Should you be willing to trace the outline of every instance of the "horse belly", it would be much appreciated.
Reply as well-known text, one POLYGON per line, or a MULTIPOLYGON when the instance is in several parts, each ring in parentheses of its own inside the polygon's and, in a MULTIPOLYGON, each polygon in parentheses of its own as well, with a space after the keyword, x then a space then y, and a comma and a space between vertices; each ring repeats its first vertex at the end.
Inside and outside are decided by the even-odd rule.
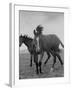
POLYGON ((49 51, 50 49, 54 49, 58 47, 57 43, 53 41, 54 42, 51 41, 49 42, 44 42, 42 45, 43 50, 45 51, 49 51))

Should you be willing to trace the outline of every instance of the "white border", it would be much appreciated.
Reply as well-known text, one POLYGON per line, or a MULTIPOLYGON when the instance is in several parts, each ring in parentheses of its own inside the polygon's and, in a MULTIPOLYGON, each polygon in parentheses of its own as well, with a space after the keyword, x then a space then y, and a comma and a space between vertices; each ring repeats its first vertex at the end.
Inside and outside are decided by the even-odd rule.
POLYGON ((12 76, 9 78, 12 78, 10 82, 11 82, 10 85, 12 86, 16 85, 14 86, 33 86, 37 85, 35 86, 44 85, 50 84, 61 83, 69 83, 70 79, 69 72, 70 74, 69 70, 70 72, 69 67, 69 44, 68 40, 69 42, 68 33, 68 23, 69 11, 67 7, 58 8, 56 7, 36 6, 32 6, 28 5, 30 6, 15 4, 11 4, 12 16, 12 23, 11 21, 12 25, 12 37, 11 35, 12 41, 12 53, 11 51, 12 55, 12 59, 11 64, 12 62, 11 68, 11 72, 10 76, 12 76), (42 11, 49 12, 47 11, 52 12, 64 12, 64 52, 65 50, 64 55, 64 62, 65 60, 64 65, 64 77, 58 78, 53 78, 37 79, 30 79, 24 80, 26 79, 20 80, 19 79, 19 10, 26 10, 30 11, 28 10, 35 11, 42 11))

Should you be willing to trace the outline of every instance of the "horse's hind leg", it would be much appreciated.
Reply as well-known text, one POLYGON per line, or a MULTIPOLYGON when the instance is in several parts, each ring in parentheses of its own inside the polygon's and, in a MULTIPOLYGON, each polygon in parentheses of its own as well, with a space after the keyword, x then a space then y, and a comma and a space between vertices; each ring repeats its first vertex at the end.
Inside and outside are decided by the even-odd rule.
POLYGON ((56 63, 56 56, 54 52, 52 50, 51 53, 53 55, 54 61, 53 59, 53 64, 51 70, 52 71, 53 71, 55 63, 56 63))
POLYGON ((54 58, 52 67, 53 69, 56 62, 56 55, 52 55, 54 56, 54 58))
POLYGON ((30 57, 30 67, 32 67, 32 54, 30 57))
POLYGON ((46 64, 51 56, 49 52, 47 52, 47 56, 48 56, 45 62, 43 63, 46 64))
POLYGON ((58 58, 61 64, 62 66, 63 64, 63 62, 59 54, 57 52, 56 55, 58 58))

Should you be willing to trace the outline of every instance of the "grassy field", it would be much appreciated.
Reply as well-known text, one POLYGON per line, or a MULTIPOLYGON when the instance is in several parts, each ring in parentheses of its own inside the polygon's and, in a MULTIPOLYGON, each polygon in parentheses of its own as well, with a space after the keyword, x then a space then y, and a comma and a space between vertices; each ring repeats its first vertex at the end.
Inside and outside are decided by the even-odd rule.
MULTIPOLYGON (((63 77, 64 75, 64 67, 62 66, 61 65, 58 59, 59 58, 56 58, 56 62, 55 67, 53 72, 50 72, 51 67, 52 67, 53 62, 53 58, 51 55, 51 57, 47 63, 48 64, 44 65, 44 61, 45 61, 47 56, 45 52, 45 54, 43 59, 42 68, 43 74, 36 75, 36 70, 34 62, 33 63, 32 67, 30 67, 30 57, 29 53, 25 53, 23 52, 21 53, 20 51, 19 58, 19 79, 25 79, 38 78, 48 78, 59 77, 63 77)), ((64 51, 62 50, 60 54, 61 57, 64 63, 64 51)))

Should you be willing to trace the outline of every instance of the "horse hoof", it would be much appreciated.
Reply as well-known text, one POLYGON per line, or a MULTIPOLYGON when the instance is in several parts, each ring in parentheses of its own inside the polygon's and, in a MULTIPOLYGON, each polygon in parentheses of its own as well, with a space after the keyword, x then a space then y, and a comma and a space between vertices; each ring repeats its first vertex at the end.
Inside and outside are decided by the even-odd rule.
POLYGON ((54 70, 54 68, 52 68, 51 67, 50 72, 53 72, 54 70))

